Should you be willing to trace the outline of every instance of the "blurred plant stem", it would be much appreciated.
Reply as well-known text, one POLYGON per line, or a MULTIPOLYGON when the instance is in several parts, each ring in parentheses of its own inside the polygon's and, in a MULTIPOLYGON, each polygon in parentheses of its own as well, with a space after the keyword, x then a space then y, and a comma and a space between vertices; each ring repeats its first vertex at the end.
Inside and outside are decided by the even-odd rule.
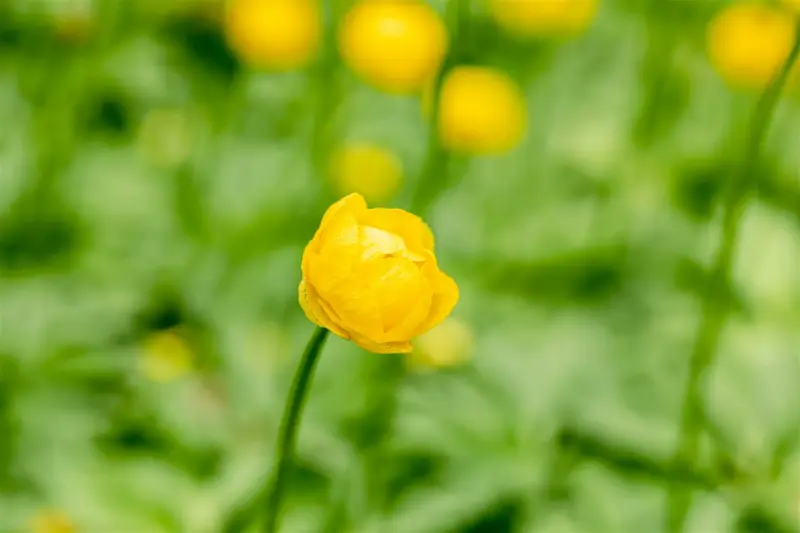
MULTIPOLYGON (((748 197, 755 190, 757 183, 757 168, 766 134, 770 125, 781 94, 800 53, 800 23, 798 23, 794 44, 780 71, 761 96, 756 104, 749 126, 742 160, 730 184, 722 205, 721 241, 711 268, 712 277, 723 282, 728 280, 733 264, 742 216, 745 210, 748 197)), ((702 429, 701 382, 704 372, 712 366, 727 316, 725 307, 719 305, 714 297, 715 292, 709 291, 703 298, 701 306, 701 321, 690 358, 688 381, 682 408, 677 449, 673 460, 676 465, 691 465, 697 461, 699 444, 702 429)), ((682 492, 673 486, 668 490, 667 513, 667 531, 674 533, 682 531, 691 505, 692 493, 688 491, 682 492)))
POLYGON ((450 49, 435 79, 431 92, 430 122, 426 154, 423 166, 411 197, 409 210, 421 216, 425 214, 438 196, 452 186, 455 182, 453 169, 454 157, 445 150, 440 141, 438 122, 441 89, 444 81, 451 70, 455 67, 469 59, 471 54, 470 45, 470 27, 471 7, 470 0, 455 0, 448 3, 447 19, 450 23, 451 31, 450 49))
POLYGON ((266 475, 264 481, 251 497, 246 499, 230 513, 220 529, 221 533, 239 533, 245 531, 257 519, 263 506, 267 507, 262 529, 265 533, 274 533, 277 529, 280 510, 284 495, 286 483, 292 464, 296 438, 309 388, 318 359, 329 333, 325 328, 317 327, 309 340, 303 353, 289 392, 279 428, 275 465, 271 475, 266 475))

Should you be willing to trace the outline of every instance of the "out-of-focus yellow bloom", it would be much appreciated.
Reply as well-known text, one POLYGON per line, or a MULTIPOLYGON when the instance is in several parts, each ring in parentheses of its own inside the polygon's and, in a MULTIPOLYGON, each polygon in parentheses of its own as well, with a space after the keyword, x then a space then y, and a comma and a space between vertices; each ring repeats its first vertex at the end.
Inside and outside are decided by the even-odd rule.
POLYGON ((342 147, 333 154, 331 164, 331 175, 335 186, 340 194, 344 195, 356 192, 364 196, 369 203, 383 203, 393 197, 399 189, 402 179, 402 166, 398 157, 390 151, 371 143, 354 143, 342 147))
POLYGON ((448 74, 442 85, 439 101, 438 130, 443 146, 452 151, 476 154, 488 154, 505 152, 515 147, 521 140, 525 132, 527 111, 523 95, 517 85, 504 73, 490 68, 473 66, 462 66, 454 69, 448 74))
POLYGON ((490 0, 490 12, 497 23, 508 31, 521 36, 548 36, 581 33, 595 18, 597 11, 597 0, 490 0))
POLYGON ((51 510, 41 512, 34 516, 31 525, 32 533, 75 533, 77 530, 72 521, 64 514, 58 511, 51 510))
POLYGON ((321 14, 318 0, 230 0, 225 21, 225 26, 228 43, 243 61, 257 68, 285 70, 301 67, 311 60, 319 48, 321 36, 321 14))
POLYGON ((711 21, 707 34, 707 44, 709 57, 716 70, 732 86, 754 89, 765 87, 779 71, 791 50, 795 35, 795 23, 793 15, 787 11, 754 2, 743 2, 731 6, 723 10, 711 21))
POLYGON ((418 217, 401 209, 368 208, 364 198, 356 193, 345 197, 330 207, 323 217, 319 229, 304 251, 302 262, 302 280, 299 286, 299 301, 308 319, 345 339, 350 339, 366 350, 377 353, 409 353, 412 348, 409 341, 432 328, 447 317, 460 296, 454 280, 439 270, 434 252, 434 238, 428 226, 418 217))
POLYGON ((414 348, 411 354, 406 359, 407 364, 413 368, 444 368, 459 365, 470 359, 472 353, 474 341, 471 329, 465 323, 453 318, 449 318, 442 323, 419 337, 414 343, 414 348))
POLYGON ((156 109, 148 112, 142 120, 138 133, 137 142, 139 150, 154 166, 167 167, 184 163, 191 153, 191 128, 187 115, 179 110, 163 109, 156 109))
POLYGON ((340 27, 338 37, 341 56, 347 65, 366 82, 384 91, 395 93, 410 93, 420 91, 433 79, 445 55, 448 41, 446 30, 438 14, 428 5, 417 0, 363 0, 347 14, 340 27))
POLYGON ((782 4, 788 8, 795 11, 796 12, 800 12, 800 0, 782 0, 782 4))
POLYGON ((159 382, 170 382, 182 377, 192 370, 194 357, 192 351, 185 340, 178 331, 169 330, 152 334, 143 344, 140 362, 142 372, 148 379, 159 382))

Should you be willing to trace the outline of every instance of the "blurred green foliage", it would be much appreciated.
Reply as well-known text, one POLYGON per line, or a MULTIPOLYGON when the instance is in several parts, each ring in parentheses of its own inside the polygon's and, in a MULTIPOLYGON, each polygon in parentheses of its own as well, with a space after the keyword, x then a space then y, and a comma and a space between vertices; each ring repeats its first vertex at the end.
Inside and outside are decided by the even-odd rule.
POLYGON ((363 86, 344 70, 328 42, 324 60, 307 71, 273 74, 250 71, 227 48, 211 2, 10 0, 0 3, 0 408, 0 531, 23 531, 41 509, 58 508, 84 532, 217 532, 228 511, 267 471, 290 374, 311 328, 296 303, 300 253, 333 196, 325 175, 326 155, 342 140, 366 140, 383 144, 403 160, 407 185, 394 204, 405 207, 421 179, 442 181, 424 214, 436 234, 441 265, 458 280, 463 295, 455 314, 474 329, 476 355, 469 365, 428 374, 409 373, 398 358, 367 355, 334 338, 323 358, 302 428, 284 528, 286 532, 501 533, 634 533, 663 530, 667 487, 693 494, 687 532, 795 532, 800 500, 800 107, 790 94, 778 115, 757 175, 757 196, 745 214, 732 281, 713 279, 706 266, 717 243, 719 197, 740 159, 744 126, 757 95, 727 89, 708 64, 703 43, 706 22, 725 2, 606 0, 589 31, 570 40, 523 42, 502 35, 476 2, 459 60, 504 68, 522 85, 529 105, 529 131, 523 145, 508 156, 436 162, 431 173, 427 128, 416 98, 386 96, 363 86), (731 312, 715 364, 706 377, 701 459, 694 465, 672 464, 689 355, 699 319, 698 301, 710 294, 731 312), (175 381, 155 382, 142 369, 142 343, 156 332, 176 330, 192 351, 192 371, 175 381))

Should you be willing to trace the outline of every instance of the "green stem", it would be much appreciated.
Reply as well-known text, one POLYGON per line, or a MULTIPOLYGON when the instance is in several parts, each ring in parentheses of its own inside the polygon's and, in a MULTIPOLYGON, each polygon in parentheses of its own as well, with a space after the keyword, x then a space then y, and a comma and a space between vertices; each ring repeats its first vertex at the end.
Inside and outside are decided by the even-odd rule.
POLYGON ((221 533, 242 533, 253 522, 266 499, 267 516, 264 523, 263 532, 274 533, 277 527, 281 503, 283 499, 287 475, 291 466, 297 431, 310 384, 316 364, 329 332, 326 328, 317 327, 306 346, 292 384, 281 421, 276 452, 276 460, 272 475, 267 477, 254 494, 233 510, 220 529, 221 533))
POLYGON ((452 158, 441 145, 439 136, 438 119, 441 90, 445 79, 451 70, 470 55, 469 36, 470 0, 455 0, 450 2, 447 17, 451 22, 452 30, 452 39, 450 51, 444 61, 434 81, 432 92, 430 116, 431 125, 429 130, 426 157, 410 201, 410 211, 422 216, 441 193, 452 185, 451 166, 452 158))
POLYGON ((311 337, 306 347, 290 390, 279 433, 274 474, 274 482, 269 493, 267 504, 267 515, 263 530, 267 533, 274 533, 277 529, 280 507, 283 499, 286 480, 291 464, 300 419, 316 364, 329 332, 326 328, 317 327, 311 337))
MULTIPOLYGON (((717 251, 710 274, 715 279, 723 283, 729 277, 738 239, 740 223, 749 193, 755 189, 757 168, 765 137, 770 125, 782 91, 800 54, 800 24, 798 26, 794 45, 779 73, 766 89, 757 103, 751 120, 743 161, 731 184, 723 205, 721 242, 717 251)), ((702 318, 690 359, 688 381, 681 415, 679 440, 673 462, 678 465, 692 465, 697 459, 702 422, 702 410, 698 408, 701 401, 701 379, 705 371, 712 365, 727 316, 725 310, 715 303, 715 291, 707 291, 702 300, 701 314, 702 318)), ((673 486, 668 490, 667 513, 667 532, 676 533, 682 531, 691 503, 691 492, 681 492, 677 487, 673 486)))

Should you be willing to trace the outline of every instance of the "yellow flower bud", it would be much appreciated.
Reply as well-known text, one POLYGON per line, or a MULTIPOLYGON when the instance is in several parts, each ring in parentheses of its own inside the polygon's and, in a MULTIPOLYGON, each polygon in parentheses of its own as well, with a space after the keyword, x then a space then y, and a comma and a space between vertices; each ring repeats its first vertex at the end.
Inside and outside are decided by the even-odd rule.
POLYGON ((145 340, 142 351, 140 363, 142 373, 150 380, 160 382, 168 382, 176 380, 187 374, 193 368, 193 353, 183 337, 176 330, 157 332, 145 340))
POLYGON ((228 43, 243 61, 254 67, 281 70, 288 70, 303 66, 311 60, 319 48, 321 29, 321 15, 318 1, 312 0, 230 0, 225 21, 225 26, 228 43))
POLYGON ((522 36, 540 36, 567 35, 583 32, 595 18, 597 11, 597 0, 490 0, 490 11, 497 24, 512 33, 522 36))
POLYGON ((137 142, 139 150, 155 167, 168 167, 181 164, 186 161, 191 152, 191 126, 185 113, 178 110, 159 109, 149 111, 142 120, 138 133, 137 142))
POLYGON ((422 335, 415 341, 413 352, 405 359, 410 367, 419 369, 430 368, 444 368, 459 365, 470 359, 473 348, 473 339, 472 332, 468 326, 457 319, 449 318, 439 325, 422 335))
POLYGON ((490 68, 473 66, 464 66, 453 69, 447 76, 442 85, 439 101, 438 129, 442 144, 446 149, 458 152, 477 154, 494 154, 509 151, 521 141, 525 131, 527 111, 523 95, 517 85, 504 73, 490 68))
POLYGON ((730 6, 722 11, 711 21, 707 34, 707 46, 710 59, 715 68, 728 84, 737 87, 752 89, 759 89, 765 87, 777 73, 785 62, 792 47, 796 31, 794 17, 787 11, 754 2, 745 2, 730 6))
POLYGON ((77 530, 71 520, 64 514, 58 511, 52 510, 39 512, 32 520, 31 528, 33 533, 75 533, 77 530))
POLYGON ((411 351, 410 340, 429 330, 447 317, 459 299, 458 287, 453 280, 439 269, 434 252, 434 238, 428 226, 418 217, 401 209, 368 208, 364 198, 356 193, 345 197, 330 207, 324 215, 319 228, 304 252, 302 260, 302 280, 298 288, 300 304, 309 320, 373 353, 407 353, 411 351))
POLYGON ((333 154, 331 165, 331 176, 335 186, 340 194, 344 195, 356 192, 364 196, 369 203, 383 203, 392 198, 399 189, 402 179, 402 168, 400 160, 391 152, 376 145, 367 143, 354 143, 341 148, 333 154))
POLYGON ((446 30, 438 14, 428 5, 417 0, 363 0, 347 14, 340 27, 338 37, 340 54, 347 66, 366 82, 384 91, 395 93, 410 93, 420 91, 433 79, 446 53, 448 40, 446 30))

